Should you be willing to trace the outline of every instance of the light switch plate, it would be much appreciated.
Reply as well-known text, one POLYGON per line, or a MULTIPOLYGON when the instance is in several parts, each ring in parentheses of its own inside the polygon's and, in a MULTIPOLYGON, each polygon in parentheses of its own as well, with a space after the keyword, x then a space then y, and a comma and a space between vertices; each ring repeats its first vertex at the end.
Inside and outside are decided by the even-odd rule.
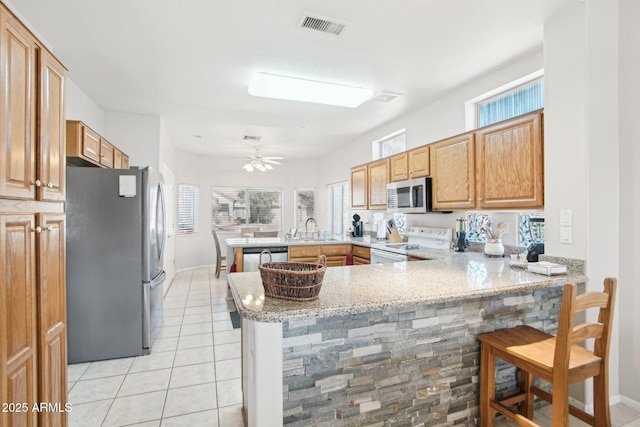
POLYGON ((560 226, 564 226, 571 227, 572 225, 572 210, 570 209, 561 209, 560 212, 560 226))
POLYGON ((572 243, 572 227, 562 226, 560 228, 560 241, 561 243, 570 244, 572 243))

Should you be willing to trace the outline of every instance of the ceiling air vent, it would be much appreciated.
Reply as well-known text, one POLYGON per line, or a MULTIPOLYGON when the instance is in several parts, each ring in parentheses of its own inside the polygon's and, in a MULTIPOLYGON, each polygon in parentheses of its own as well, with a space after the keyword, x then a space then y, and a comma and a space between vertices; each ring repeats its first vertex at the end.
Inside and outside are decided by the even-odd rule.
POLYGON ((371 100, 373 101, 383 103, 389 103, 402 96, 402 94, 389 92, 378 92, 371 100))
POLYGON ((300 27, 308 29, 336 35, 336 36, 340 36, 343 31, 346 27, 346 23, 335 21, 337 20, 330 20, 326 18, 305 13, 302 18, 300 22, 300 27))
POLYGON ((257 136, 245 135, 243 138, 244 140, 249 141, 258 141, 262 138, 259 136, 257 136))

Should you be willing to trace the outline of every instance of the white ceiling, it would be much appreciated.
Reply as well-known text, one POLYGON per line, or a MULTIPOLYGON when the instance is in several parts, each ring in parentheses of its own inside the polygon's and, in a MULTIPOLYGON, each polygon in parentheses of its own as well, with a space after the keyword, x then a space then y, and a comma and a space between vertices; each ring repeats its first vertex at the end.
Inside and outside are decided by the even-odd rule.
POLYGON ((55 0, 10 0, 12 4, 37 30, 69 70, 69 75, 103 110, 159 115, 166 118, 171 139, 179 147, 190 151, 227 157, 245 156, 259 146, 263 155, 280 155, 290 158, 315 157, 349 141, 357 135, 429 103, 451 89, 488 72, 542 44, 543 21, 574 0, 247 0, 55 0), (252 97, 246 90, 254 73, 262 71, 404 94, 389 104, 370 101, 355 109, 252 97), (298 27, 304 12, 349 23, 340 37, 298 27), (259 143, 243 141, 243 135, 261 135, 259 143))

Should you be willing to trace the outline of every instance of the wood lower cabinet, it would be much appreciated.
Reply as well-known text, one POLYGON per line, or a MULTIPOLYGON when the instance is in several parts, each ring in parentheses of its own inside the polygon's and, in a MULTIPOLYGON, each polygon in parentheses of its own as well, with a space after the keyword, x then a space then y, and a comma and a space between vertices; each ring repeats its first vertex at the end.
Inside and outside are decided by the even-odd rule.
POLYGON ((64 214, 46 214, 16 215, 0 214, 0 257, 6 261, 0 280, 0 314, 2 333, 0 337, 0 361, 2 368, 2 379, 1 402, 9 404, 28 404, 28 412, 12 411, 0 414, 1 425, 32 426, 65 426, 67 417, 64 411, 67 393, 66 367, 67 363, 66 345, 65 219, 64 214), (32 411, 33 406, 40 403, 50 403, 57 406, 62 411, 32 411))
POLYGON ((306 262, 317 263, 319 255, 325 255, 328 267, 337 266, 342 266, 346 265, 347 259, 347 255, 351 253, 351 244, 334 244, 332 245, 299 245, 289 246, 288 260, 292 262, 306 262))
POLYGON ((38 370, 37 331, 37 308, 36 265, 35 219, 34 215, 0 215, 0 257, 3 261, 2 274, 0 278, 0 363, 1 380, 0 402, 7 405, 27 404, 27 410, 13 406, 17 410, 0 412, 0 426, 36 426, 36 413, 30 410, 38 400, 37 374, 38 370))
POLYGON ((544 207, 543 138, 542 116, 541 111, 476 130, 476 207, 480 209, 529 208, 540 208, 544 207))
POLYGON ((361 246, 353 245, 352 249, 354 265, 363 265, 370 264, 370 248, 361 246))
POLYGON ((474 132, 470 132, 430 144, 430 167, 432 179, 432 204, 434 210, 470 209, 475 207, 475 167, 474 132))
POLYGON ((67 361, 66 320, 66 283, 65 218, 64 214, 39 214, 39 222, 42 231, 37 233, 38 245, 37 277, 38 285, 39 338, 38 342, 39 346, 40 360, 38 374, 39 394, 39 402, 46 402, 60 405, 61 412, 45 411, 41 412, 39 426, 67 426, 67 415, 64 410, 67 394, 66 366, 67 361))

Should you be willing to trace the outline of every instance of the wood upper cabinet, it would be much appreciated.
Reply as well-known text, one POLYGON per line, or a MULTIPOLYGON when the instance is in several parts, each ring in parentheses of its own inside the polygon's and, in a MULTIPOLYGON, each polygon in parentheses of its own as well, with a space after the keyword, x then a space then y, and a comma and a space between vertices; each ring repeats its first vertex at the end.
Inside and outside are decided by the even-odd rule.
POLYGON ((372 162, 368 164, 368 209, 386 209, 387 205, 387 184, 389 181, 389 159, 385 158, 372 162))
POLYGON ((39 141, 39 149, 38 176, 43 185, 38 187, 39 195, 38 200, 61 201, 65 200, 65 168, 66 160, 65 149, 66 145, 65 136, 65 124, 64 85, 66 70, 46 49, 40 49, 40 75, 39 114, 40 118, 39 141))
POLYGON ((432 202, 434 210, 469 209, 475 207, 475 185, 474 132, 470 132, 430 144, 430 170, 432 178, 432 202))
POLYGON ((80 166, 95 166, 107 168, 118 168, 129 169, 129 157, 108 141, 81 121, 71 120, 66 121, 66 157, 67 162, 80 166))
POLYGON ((390 175, 389 173, 390 182, 400 181, 405 180, 409 178, 409 169, 408 152, 404 152, 391 156, 389 159, 390 175))
POLYGON ((407 152, 408 156, 408 166, 409 170, 408 177, 413 178, 425 177, 430 175, 430 165, 429 146, 425 145, 411 150, 407 152))
POLYGON ((351 204, 352 208, 359 208, 368 209, 368 165, 361 165, 351 169, 351 204))
POLYGON ((35 40, 19 21, 0 6, 0 65, 2 72, 0 80, 0 143, 0 196, 15 199, 35 199, 36 163, 36 89, 37 45, 35 40))
POLYGON ((0 426, 35 426, 37 413, 30 410, 39 400, 36 377, 38 360, 37 345, 37 307, 35 221, 34 215, 0 215, 0 258, 6 267, 1 270, 0 285, 0 401, 4 404, 28 404, 28 410, 23 412, 17 411, 0 411, 0 426))
MULTIPOLYGON (((67 401, 67 380, 66 376, 67 356, 66 325, 66 283, 65 218, 65 214, 39 214, 38 222, 42 231, 37 233, 38 245, 38 266, 37 270, 38 294, 40 367, 38 373, 39 401, 57 404, 63 409, 67 401)), ((40 417, 40 426, 67 426, 67 416, 65 411, 59 412, 41 412, 40 417)))
POLYGON ((0 63, 3 70, 7 70, 6 77, 0 78, 0 127, 2 134, 0 141, 0 197, 19 199, 51 201, 63 201, 65 196, 64 107, 64 82, 66 70, 46 49, 38 45, 37 40, 9 13, 1 8, 0 13, 0 63))
POLYGON ((106 168, 114 168, 114 146, 106 140, 100 137, 100 164, 106 168))
POLYGON ((120 150, 114 147, 114 161, 113 168, 118 169, 128 169, 128 156, 120 151, 120 150))
POLYGON ((390 182, 400 181, 415 178, 429 176, 430 169, 429 158, 429 146, 425 145, 420 147, 391 156, 389 161, 390 169, 390 182))
POLYGON ((544 206, 544 200, 542 114, 537 112, 487 127, 476 131, 476 155, 477 209, 505 208, 540 208, 544 206))
POLYGON ((100 150, 101 148, 100 137, 97 133, 80 121, 73 121, 69 120, 66 124, 66 146, 67 156, 74 159, 73 163, 80 165, 86 165, 82 162, 87 162, 97 166, 100 166, 100 150))

